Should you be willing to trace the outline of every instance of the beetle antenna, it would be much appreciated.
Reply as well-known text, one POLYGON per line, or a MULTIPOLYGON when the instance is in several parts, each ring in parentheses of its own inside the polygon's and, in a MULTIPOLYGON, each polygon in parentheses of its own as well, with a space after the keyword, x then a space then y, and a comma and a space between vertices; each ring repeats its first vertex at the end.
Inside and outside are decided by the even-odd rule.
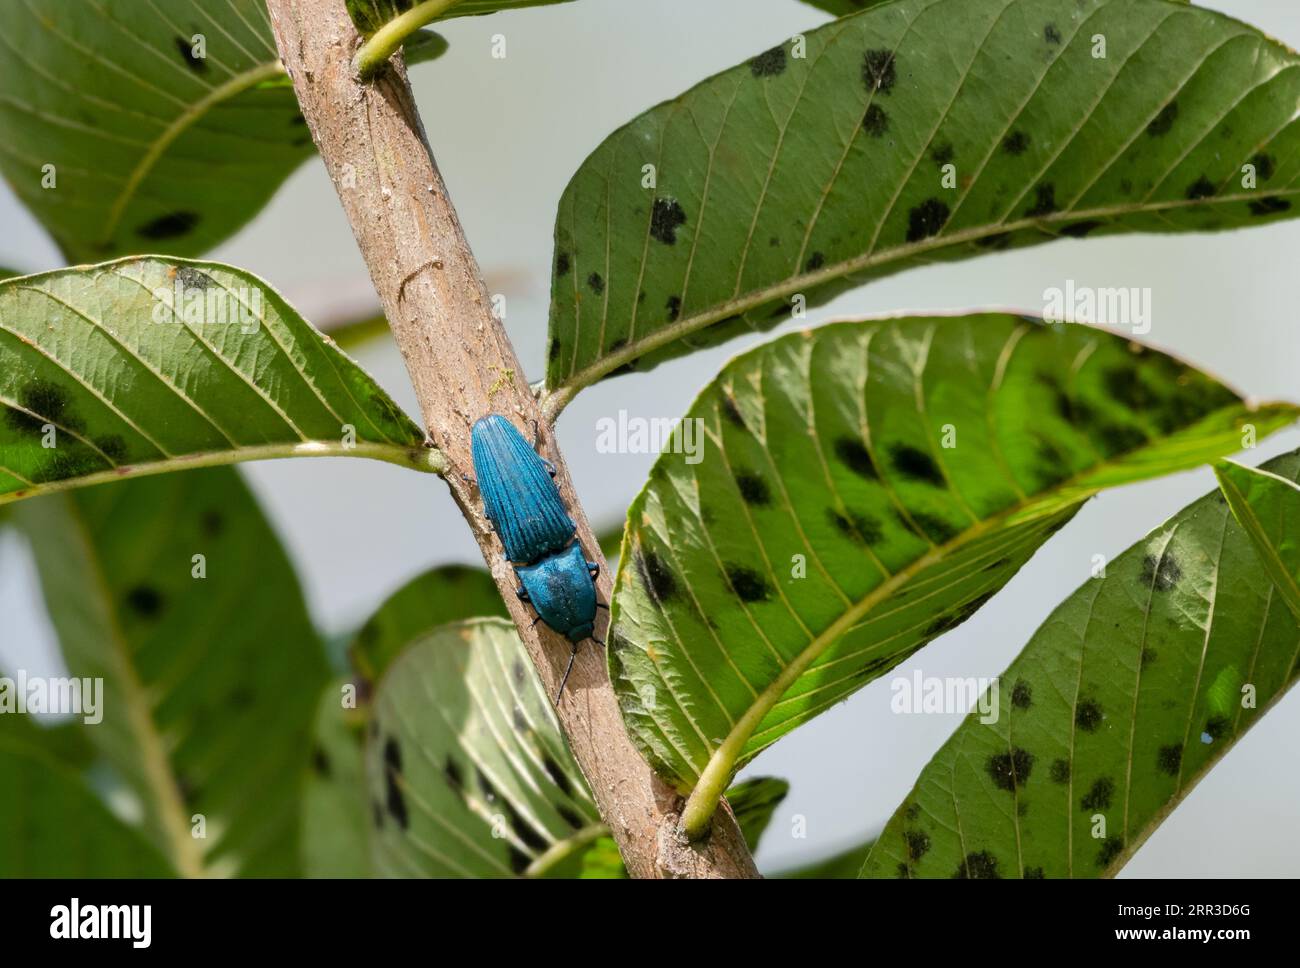
POLYGON ((566 684, 573 667, 578 648, 578 643, 573 643, 569 661, 560 683, 555 699, 555 705, 558 707, 561 698, 566 684))

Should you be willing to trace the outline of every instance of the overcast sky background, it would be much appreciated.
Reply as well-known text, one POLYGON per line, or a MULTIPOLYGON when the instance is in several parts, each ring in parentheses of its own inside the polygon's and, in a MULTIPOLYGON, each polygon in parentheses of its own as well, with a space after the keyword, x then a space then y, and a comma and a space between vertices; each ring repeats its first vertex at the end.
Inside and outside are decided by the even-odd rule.
MULTIPOLYGON (((491 289, 508 297, 508 329, 531 381, 543 376, 552 226, 557 202, 572 172, 605 136, 644 109, 828 17, 796 0, 583 0, 559 6, 452 22, 441 29, 452 45, 443 60, 414 69, 413 81, 430 140, 491 289), (506 36, 508 57, 490 57, 491 37, 506 36)), ((1151 287, 1155 321, 1146 341, 1177 353, 1259 398, 1300 398, 1297 384, 1300 220, 1233 234, 1072 241, 903 273, 860 289, 811 314, 807 324, 842 315, 1002 307, 1041 312, 1044 288, 1065 285, 1151 287)), ((246 465, 246 472, 298 566, 308 603, 322 628, 336 634, 354 627, 397 585, 433 564, 480 561, 476 547, 440 481, 383 464, 346 459, 246 465)), ((895 717, 889 710, 891 673, 762 754, 745 774, 785 776, 793 786, 764 840, 759 864, 770 871, 846 847, 876 832, 908 792, 919 771, 961 720, 960 715, 895 717), (806 840, 792 837, 795 816, 806 818, 806 840)), ((1300 729, 1300 696, 1292 694, 1276 707, 1198 787, 1134 857, 1122 876, 1300 876, 1300 778, 1295 751, 1300 729)), ((893 674, 994 677, 1009 663, 1052 609, 1088 578, 1093 554, 1115 555, 1214 485, 1205 470, 1107 493, 1092 502, 986 607, 893 674)), ((320 161, 315 158, 298 171, 257 220, 211 255, 264 276, 310 319, 323 322, 377 305, 363 264, 320 161)), ((588 513, 597 526, 618 520, 644 480, 651 456, 596 454, 596 420, 624 409, 637 416, 678 416, 727 358, 771 335, 746 339, 584 391, 560 418, 558 436, 588 513)), ((25 549, 12 537, 0 538, 0 666, 52 673, 58 668, 54 642, 25 549)), ((35 272, 64 264, 41 229, 0 182, 0 263, 35 272)), ((1205 4, 1252 23, 1293 47, 1300 46, 1300 6, 1292 0, 1214 0, 1205 4)), ((399 354, 384 340, 356 355, 410 413, 418 412, 399 354)), ((1248 458, 1252 463, 1300 445, 1300 433, 1292 431, 1269 440, 1248 458)))

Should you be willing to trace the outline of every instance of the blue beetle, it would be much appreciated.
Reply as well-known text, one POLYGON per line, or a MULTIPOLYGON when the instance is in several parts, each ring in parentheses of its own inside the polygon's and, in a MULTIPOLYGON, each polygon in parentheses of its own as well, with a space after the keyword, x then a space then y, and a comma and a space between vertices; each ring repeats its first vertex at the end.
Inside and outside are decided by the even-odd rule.
POLYGON ((529 445, 513 424, 500 415, 490 414, 475 422, 471 434, 472 456, 486 515, 498 534, 522 586, 516 591, 520 599, 532 605, 539 620, 571 641, 572 652, 555 698, 558 704, 573 665, 579 643, 589 637, 601 644, 593 635, 596 610, 608 606, 597 601, 595 582, 600 565, 586 560, 580 544, 573 540, 577 529, 565 507, 553 477, 556 469, 529 445))
POLYGON ((511 422, 498 414, 490 414, 476 421, 471 430, 472 456, 486 515, 499 535, 509 560, 518 563, 532 563, 545 555, 564 549, 576 534, 576 526, 566 510, 554 481, 555 467, 535 452, 511 422))

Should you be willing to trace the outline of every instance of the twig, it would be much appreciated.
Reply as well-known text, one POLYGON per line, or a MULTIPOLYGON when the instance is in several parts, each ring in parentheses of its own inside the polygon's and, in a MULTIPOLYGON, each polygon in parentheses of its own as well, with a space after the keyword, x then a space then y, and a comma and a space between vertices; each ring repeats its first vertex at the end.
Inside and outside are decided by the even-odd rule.
MULTIPOLYGON (((411 376, 429 436, 451 463, 444 478, 471 528, 547 691, 552 695, 571 652, 567 640, 536 625, 514 593, 515 580, 470 484, 458 472, 470 470, 469 427, 488 411, 510 415, 522 429, 538 421, 543 451, 558 469, 556 479, 578 525, 578 536, 589 558, 602 564, 599 593, 608 602, 611 584, 604 558, 573 491, 565 464, 500 323, 493 316, 480 273, 430 151, 400 59, 372 83, 362 82, 351 65, 360 41, 340 0, 267 0, 279 48, 305 116, 334 183, 411 376)), ((641 877, 754 877, 758 874, 729 808, 720 809, 708 838, 692 845, 678 831, 681 798, 658 779, 628 738, 607 672, 604 653, 588 644, 581 649, 557 715, 631 875, 641 877)))

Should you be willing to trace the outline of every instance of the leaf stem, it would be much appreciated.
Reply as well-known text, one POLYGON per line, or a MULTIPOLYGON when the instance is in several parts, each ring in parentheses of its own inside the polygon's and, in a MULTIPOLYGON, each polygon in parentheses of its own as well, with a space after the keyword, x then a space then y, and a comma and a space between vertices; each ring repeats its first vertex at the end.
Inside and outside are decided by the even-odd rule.
POLYGON ((189 454, 154 462, 120 466, 92 474, 74 477, 0 494, 0 507, 8 503, 30 497, 104 483, 170 472, 259 460, 304 457, 360 457, 378 460, 428 473, 444 474, 448 466, 445 456, 438 450, 415 446, 404 447, 399 445, 364 442, 348 447, 339 442, 309 441, 295 444, 275 444, 189 454))
POLYGON ((460 0, 425 0, 387 23, 366 40, 354 59, 354 65, 361 78, 366 79, 373 77, 402 45, 411 34, 437 19, 460 0))

